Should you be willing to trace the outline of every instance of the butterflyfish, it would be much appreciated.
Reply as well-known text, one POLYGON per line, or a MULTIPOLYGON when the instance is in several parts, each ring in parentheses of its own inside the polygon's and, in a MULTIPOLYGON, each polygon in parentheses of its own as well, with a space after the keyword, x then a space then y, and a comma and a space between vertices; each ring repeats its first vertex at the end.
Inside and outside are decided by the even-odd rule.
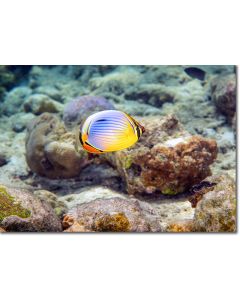
POLYGON ((101 153, 117 151, 125 149, 135 144, 139 139, 142 134, 145 130, 143 126, 138 123, 135 119, 126 113, 121 111, 115 110, 105 110, 93 114, 89 116, 77 130, 76 135, 77 149, 81 145, 86 151, 90 153, 101 154, 101 153))

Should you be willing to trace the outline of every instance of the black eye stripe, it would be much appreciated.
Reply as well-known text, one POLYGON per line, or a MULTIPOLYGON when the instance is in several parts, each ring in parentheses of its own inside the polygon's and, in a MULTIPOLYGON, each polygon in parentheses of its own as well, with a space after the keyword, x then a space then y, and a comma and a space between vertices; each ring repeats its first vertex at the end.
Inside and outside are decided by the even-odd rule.
POLYGON ((81 131, 79 134, 79 139, 82 146, 83 144, 81 131))
POLYGON ((140 130, 138 126, 136 126, 137 136, 139 140, 140 137, 140 130))

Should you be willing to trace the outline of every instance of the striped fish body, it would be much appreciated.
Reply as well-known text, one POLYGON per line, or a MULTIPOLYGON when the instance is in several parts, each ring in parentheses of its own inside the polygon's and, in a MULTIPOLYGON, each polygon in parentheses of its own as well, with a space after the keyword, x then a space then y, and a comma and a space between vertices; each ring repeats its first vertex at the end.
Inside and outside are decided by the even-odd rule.
POLYGON ((144 130, 143 126, 142 126, 135 120, 130 116, 123 112, 115 110, 107 110, 105 111, 98 112, 88 117, 81 127, 79 132, 78 130, 77 142, 79 146, 81 144, 84 149, 89 152, 98 154, 106 152, 110 152, 122 150, 129 147, 133 145, 137 142, 144 130))

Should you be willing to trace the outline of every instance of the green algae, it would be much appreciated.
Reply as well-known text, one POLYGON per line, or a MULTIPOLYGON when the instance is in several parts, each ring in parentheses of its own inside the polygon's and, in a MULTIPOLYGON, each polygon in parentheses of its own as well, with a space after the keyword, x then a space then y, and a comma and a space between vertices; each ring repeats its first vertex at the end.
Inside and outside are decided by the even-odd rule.
POLYGON ((162 190, 161 193, 165 195, 174 195, 178 194, 178 191, 176 191, 170 188, 166 188, 162 190))
POLYGON ((122 157, 121 158, 121 162, 124 169, 129 169, 131 166, 133 162, 132 157, 127 155, 128 156, 122 157))
POLYGON ((0 188, 0 223, 2 222, 4 218, 8 217, 13 215, 18 216, 22 218, 26 218, 30 217, 31 213, 30 211, 22 207, 20 203, 16 201, 14 197, 13 197, 7 192, 5 188, 1 187, 0 188))

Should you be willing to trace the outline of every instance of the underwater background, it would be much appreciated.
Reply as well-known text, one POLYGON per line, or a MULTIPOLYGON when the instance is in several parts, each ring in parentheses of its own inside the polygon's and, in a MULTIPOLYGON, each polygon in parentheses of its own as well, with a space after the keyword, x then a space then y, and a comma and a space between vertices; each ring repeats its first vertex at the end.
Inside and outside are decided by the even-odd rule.
POLYGON ((0 231, 29 232, 185 232, 236 232, 236 193, 235 189, 236 145, 236 66, 113 66, 103 65, 101 66, 0 66, 0 231), (137 144, 125 150, 89 158, 84 150, 76 151, 76 137, 75 130, 85 118, 95 112, 114 108, 126 112, 142 123, 146 130, 137 144))

